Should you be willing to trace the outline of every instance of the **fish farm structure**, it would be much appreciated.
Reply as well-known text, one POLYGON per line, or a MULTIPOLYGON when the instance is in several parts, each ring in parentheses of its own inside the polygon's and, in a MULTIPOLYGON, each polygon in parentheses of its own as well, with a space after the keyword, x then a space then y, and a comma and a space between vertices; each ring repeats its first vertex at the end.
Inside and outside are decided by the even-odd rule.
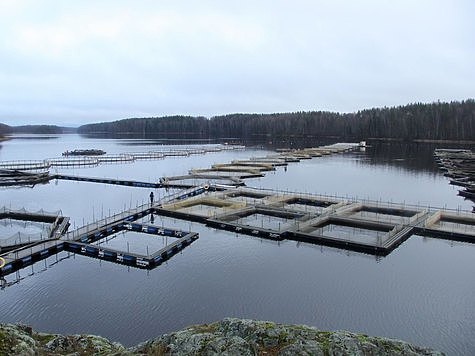
MULTIPOLYGON (((65 251, 142 269, 153 269, 199 239, 199 233, 143 223, 143 218, 150 215, 166 216, 200 223, 212 228, 276 241, 293 240, 378 256, 386 256, 413 235, 475 243, 475 215, 469 212, 445 209, 426 208, 412 205, 335 197, 322 195, 252 188, 245 186, 245 179, 262 176, 276 168, 326 155, 339 154, 359 149, 359 144, 341 143, 332 145, 296 150, 283 150, 271 155, 217 164, 207 168, 189 170, 187 175, 163 177, 156 182, 151 182, 57 174, 47 175, 45 180, 67 180, 158 189, 177 188, 178 192, 154 202, 140 205, 72 230, 69 229, 69 218, 59 213, 33 212, 3 208, 0 212, 0 220, 7 219, 38 221, 47 225, 45 232, 37 236, 13 236, 2 241, 0 248, 0 276, 7 275, 57 253, 65 251), (171 243, 155 251, 148 251, 144 254, 109 248, 100 242, 121 231, 127 231, 170 238, 171 243)), ((1 172, 14 172, 19 176, 28 176, 53 165, 66 164, 100 164, 99 159, 107 159, 108 155, 97 157, 68 157, 41 161, 17 162, 0 162, 1 172)), ((454 167, 451 172, 459 172, 462 166, 471 167, 471 158, 467 160, 467 152, 440 151, 435 153, 444 166, 454 167)), ((147 159, 163 158, 165 154, 175 155, 204 154, 206 150, 174 151, 109 156, 110 160, 147 159)), ((461 177, 471 186, 470 168, 461 177)), ((229 146, 223 149, 242 148, 229 146)), ((11 177, 4 181, 13 183, 11 177)), ((24 184, 24 180, 19 179, 18 184, 24 184)))

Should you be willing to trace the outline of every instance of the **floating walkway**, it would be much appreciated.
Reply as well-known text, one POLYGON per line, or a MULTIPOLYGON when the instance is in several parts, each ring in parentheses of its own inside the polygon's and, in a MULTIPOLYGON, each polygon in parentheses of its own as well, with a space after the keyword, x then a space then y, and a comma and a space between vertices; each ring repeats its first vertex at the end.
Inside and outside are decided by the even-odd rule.
POLYGON ((68 180, 72 181, 89 182, 96 183, 117 185, 137 187, 150 188, 162 188, 162 184, 158 183, 143 182, 139 181, 125 180, 110 178, 83 177, 79 176, 65 175, 57 174, 58 175, 53 175, 50 179, 68 180))
POLYGON ((211 177, 231 179, 233 178, 238 179, 242 179, 257 178, 265 176, 264 175, 261 170, 252 169, 243 167, 227 166, 228 167, 197 169, 193 169, 189 171, 189 175, 197 177, 211 177))
MULTIPOLYGON (((155 208, 149 204, 144 204, 82 227, 67 233, 62 233, 60 237, 57 235, 52 238, 31 244, 0 255, 3 266, 0 269, 0 276, 5 276, 36 262, 63 251, 67 251, 144 269, 152 269, 189 245, 198 238, 198 234, 193 232, 186 232, 170 228, 165 228, 157 226, 135 223, 135 221, 155 212, 155 208), (144 255, 111 249, 93 243, 124 230, 128 230, 161 236, 175 237, 177 240, 157 251, 153 252, 149 255, 144 255)), ((180 199, 184 194, 173 196, 168 199, 180 199)), ((192 196, 196 190, 187 192, 185 196, 192 196)))
POLYGON ((186 189, 198 186, 203 186, 207 185, 211 187, 233 187, 240 186, 244 185, 244 180, 234 177, 213 175, 213 174, 208 175, 206 174, 188 174, 188 175, 165 177, 160 178, 161 187, 166 188, 179 188, 186 189))
POLYGON ((218 177, 222 179, 238 179, 242 180, 246 179, 263 177, 266 172, 274 170, 280 166, 286 166, 291 162, 299 162, 302 160, 310 159, 324 155, 343 153, 359 149, 359 144, 351 143, 340 143, 338 144, 304 149, 284 150, 279 150, 281 153, 260 157, 256 157, 245 160, 235 160, 229 163, 223 164, 216 164, 209 168, 193 169, 189 171, 189 175, 198 176, 218 177))
POLYGON ((239 179, 226 177, 222 178, 214 176, 191 175, 160 178, 159 183, 137 181, 112 178, 87 177, 68 175, 57 174, 49 177, 49 181, 54 179, 107 184, 156 189, 162 188, 183 189, 187 189, 199 186, 207 186, 211 189, 222 189, 229 187, 244 185, 243 181, 239 179))

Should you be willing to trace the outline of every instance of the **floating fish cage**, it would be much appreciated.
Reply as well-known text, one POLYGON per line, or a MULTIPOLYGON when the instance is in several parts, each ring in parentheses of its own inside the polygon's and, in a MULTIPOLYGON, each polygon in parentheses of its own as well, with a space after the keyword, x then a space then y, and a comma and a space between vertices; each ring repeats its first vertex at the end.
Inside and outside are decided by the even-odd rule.
POLYGON ((245 207, 245 204, 209 197, 198 196, 196 197, 180 200, 179 201, 175 200, 168 204, 164 204, 156 210, 162 215, 180 218, 187 220, 204 222, 207 218, 212 217, 238 209, 245 207))
POLYGON ((199 236, 197 233, 180 231, 175 229, 143 224, 134 222, 126 222, 117 224, 99 235, 87 236, 76 241, 69 241, 65 243, 65 249, 71 252, 130 266, 143 269, 151 269, 159 265, 194 242, 199 236), (138 248, 133 240, 140 234, 153 235, 176 239, 164 245, 150 243, 151 241, 142 240, 140 252, 133 250, 138 248), (120 237, 124 232, 132 237, 127 241, 120 241, 120 237))
POLYGON ((16 210, 10 209, 3 207, 0 211, 0 224, 6 227, 10 226, 10 233, 4 232, 4 236, 0 237, 0 249, 6 251, 35 242, 45 240, 58 238, 65 233, 69 225, 69 218, 61 216, 61 212, 46 212, 42 210, 35 212, 31 212, 24 209, 16 210), (31 227, 36 227, 38 231, 32 231, 31 227), (17 230, 13 232, 13 224, 17 230))
POLYGON ((272 194, 267 193, 257 192, 245 190, 240 190, 238 191, 224 194, 223 199, 237 202, 241 202, 254 205, 259 204, 264 204, 269 196, 272 194))
POLYGON ((363 205, 361 205, 354 209, 355 210, 350 210, 346 215, 349 217, 358 219, 375 221, 379 222, 379 221, 398 224, 409 223, 412 217, 416 215, 419 211, 408 209, 400 209, 383 207, 363 205))
POLYGON ((151 160, 160 159, 164 158, 164 157, 163 153, 159 152, 149 151, 151 152, 138 152, 130 153, 129 155, 133 157, 136 160, 151 160))
POLYGON ((475 243, 475 218, 474 214, 466 213, 452 213, 440 211, 437 211, 425 221, 424 228, 430 229, 438 231, 443 237, 447 235, 455 236, 460 235, 466 236, 468 240, 473 240, 475 243))
POLYGON ((72 157, 56 158, 52 158, 45 160, 53 167, 77 167, 92 166, 96 166, 100 163, 99 158, 85 156, 80 156, 76 157, 74 156, 72 157))
POLYGON ((51 167, 50 163, 46 160, 18 160, 14 161, 0 161, 0 169, 10 170, 29 171, 35 170, 36 171, 47 170, 51 167))
POLYGON ((130 154, 119 154, 115 155, 106 155, 99 157, 98 158, 99 163, 126 163, 133 162, 134 160, 134 156, 130 154))
POLYGON ((268 208, 254 207, 248 207, 217 216, 206 221, 208 225, 222 229, 266 238, 282 240, 286 235, 288 230, 296 224, 303 216, 302 214, 268 208))
POLYGON ((312 243, 374 254, 379 255, 384 255, 390 252, 394 246, 390 249, 385 246, 389 242, 394 235, 390 233, 394 229, 394 225, 374 224, 365 222, 357 223, 354 221, 346 221, 333 216, 314 222, 310 221, 301 225, 289 233, 292 239, 312 243))

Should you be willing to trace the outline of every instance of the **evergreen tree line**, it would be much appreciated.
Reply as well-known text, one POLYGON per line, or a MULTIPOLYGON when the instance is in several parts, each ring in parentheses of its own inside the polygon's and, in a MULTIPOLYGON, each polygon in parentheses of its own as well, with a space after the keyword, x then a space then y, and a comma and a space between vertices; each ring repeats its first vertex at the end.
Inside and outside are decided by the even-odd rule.
POLYGON ((84 125, 79 128, 79 133, 101 133, 116 134, 123 133, 173 135, 180 135, 190 137, 211 138, 228 137, 250 139, 264 137, 287 137, 291 136, 314 137, 336 137, 356 139, 381 138, 411 140, 415 139, 442 140, 475 140, 475 100, 467 100, 459 102, 422 104, 421 103, 389 108, 377 108, 345 114, 319 111, 267 114, 233 114, 213 117, 209 119, 203 117, 175 116, 156 118, 138 118, 121 120, 113 122, 84 125))
POLYGON ((14 134, 12 133, 21 134, 59 134, 67 132, 67 128, 61 127, 54 125, 34 125, 12 126, 6 125, 0 123, 0 134, 14 134))
POLYGON ((102 123, 90 124, 79 127, 79 133, 88 134, 120 134, 129 133, 145 136, 156 135, 189 138, 225 138, 258 139, 268 137, 278 138, 295 137, 315 137, 319 138, 334 137, 358 140, 375 138, 413 140, 475 140, 475 100, 471 99, 465 101, 445 103, 439 102, 427 104, 417 103, 404 106, 377 108, 359 111, 355 113, 339 113, 319 111, 267 114, 233 114, 213 117, 209 119, 204 117, 178 116, 143 118, 134 118, 102 123))

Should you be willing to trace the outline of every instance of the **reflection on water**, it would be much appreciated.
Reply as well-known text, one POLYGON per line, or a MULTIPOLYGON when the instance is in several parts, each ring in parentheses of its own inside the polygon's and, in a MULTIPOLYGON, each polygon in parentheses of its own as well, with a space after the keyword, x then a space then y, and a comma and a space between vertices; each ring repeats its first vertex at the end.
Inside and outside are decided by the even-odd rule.
MULTIPOLYGON (((1 286, 10 285, 0 291, 1 322, 25 322, 42 331, 68 333, 96 333, 130 345, 157 335, 193 324, 213 321, 228 316, 251 318, 312 325, 322 329, 343 329, 401 339, 442 350, 451 354, 470 355, 475 353, 473 334, 475 327, 475 283, 473 278, 475 245, 450 242, 413 236, 385 259, 324 247, 290 241, 274 242, 214 229, 195 223, 155 215, 154 224, 200 233, 200 239, 153 271, 140 270, 63 252, 7 277, 1 286)), ((432 152, 421 149, 423 159, 417 157, 417 151, 403 151, 400 146, 393 148, 375 146, 362 152, 318 158, 289 165, 286 172, 282 167, 264 177, 247 181, 249 185, 336 195, 409 202, 468 209, 472 206, 460 199, 445 177, 432 166, 432 152)), ((0 191, 4 205, 36 211, 42 208, 49 211, 62 210, 63 216, 70 216, 73 228, 148 200, 150 189, 67 181, 59 181, 33 188, 5 189, 0 191)), ((154 182, 162 176, 183 174, 192 168, 206 168, 213 164, 271 153, 265 149, 250 149, 245 151, 222 152, 152 161, 140 161, 125 165, 106 165, 68 170, 68 174, 129 179, 154 182)), ((98 148, 114 154, 131 150, 119 140, 100 140, 70 135, 54 140, 4 141, 0 160, 55 157, 68 148, 98 148)), ((142 250, 160 247, 160 238, 128 232, 109 241, 121 248, 142 250)), ((151 149, 150 142, 136 144, 136 151, 151 149)), ((168 193, 157 188, 154 192, 157 199, 168 193)))
POLYGON ((365 229, 339 225, 331 224, 327 224, 321 228, 319 233, 325 236, 333 237, 339 239, 362 242, 370 244, 377 245, 381 243, 382 237, 384 237, 387 232, 386 230, 382 231, 365 229))
POLYGON ((129 231, 123 231, 96 242, 94 245, 100 245, 106 248, 121 251, 126 251, 132 253, 148 256, 164 247, 168 245, 168 240, 172 241, 176 240, 174 239, 163 236, 152 235, 129 231))
POLYGON ((293 220, 281 217, 274 216, 257 213, 250 215, 235 220, 236 223, 244 225, 249 225, 249 226, 278 231, 281 231, 283 227, 287 226, 293 220))
POLYGON ((115 140, 121 145, 148 145, 152 144, 157 145, 178 145, 201 144, 233 143, 238 140, 231 138, 223 138, 217 139, 203 136, 199 134, 193 135, 188 132, 185 139, 182 133, 172 134, 168 133, 164 134, 144 132, 140 134, 134 133, 116 133, 108 134, 102 133, 92 134, 82 134, 81 137, 89 139, 106 140, 115 140))
POLYGON ((45 134, 46 135, 38 134, 16 134, 11 136, 10 137, 10 138, 14 138, 16 140, 32 140, 36 141, 43 140, 52 140, 60 138, 62 136, 57 135, 45 134))
POLYGON ((433 153, 436 148, 440 148, 440 145, 433 144, 401 143, 373 143, 365 151, 365 158, 361 161, 364 164, 383 166, 394 168, 400 168, 413 173, 425 172, 435 174, 439 173, 436 163, 433 157, 433 153))

